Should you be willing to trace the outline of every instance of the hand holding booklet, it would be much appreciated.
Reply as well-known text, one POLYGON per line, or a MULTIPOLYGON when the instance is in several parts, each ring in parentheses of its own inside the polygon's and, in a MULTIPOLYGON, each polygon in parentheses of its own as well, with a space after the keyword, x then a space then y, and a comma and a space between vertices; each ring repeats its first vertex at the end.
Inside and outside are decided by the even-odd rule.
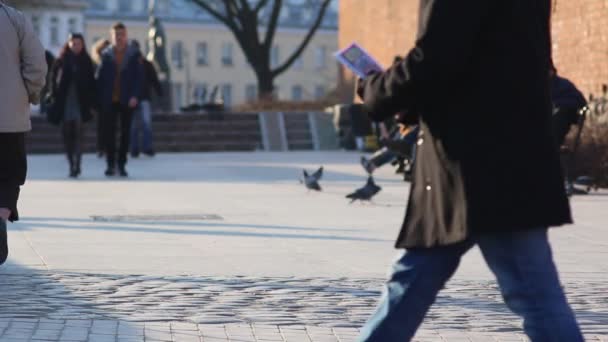
POLYGON ((359 45, 356 42, 346 48, 336 53, 335 57, 340 63, 344 65, 361 78, 366 78, 371 73, 378 72, 382 72, 384 69, 376 60, 359 45))

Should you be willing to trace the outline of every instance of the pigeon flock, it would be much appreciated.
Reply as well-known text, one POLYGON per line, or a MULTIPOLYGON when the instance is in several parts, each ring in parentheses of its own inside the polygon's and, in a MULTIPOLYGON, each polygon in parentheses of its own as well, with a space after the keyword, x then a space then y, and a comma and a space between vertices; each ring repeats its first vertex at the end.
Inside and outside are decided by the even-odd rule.
MULTIPOLYGON (((378 194, 382 189, 381 187, 376 184, 372 176, 370 175, 367 180, 366 184, 362 187, 347 195, 346 194, 346 198, 351 200, 351 204, 356 201, 365 202, 371 202, 374 196, 378 194)), ((323 176, 323 167, 321 166, 318 170, 311 174, 307 170, 303 170, 303 179, 299 180, 305 186, 308 191, 322 191, 322 187, 320 185, 320 181, 323 176)))

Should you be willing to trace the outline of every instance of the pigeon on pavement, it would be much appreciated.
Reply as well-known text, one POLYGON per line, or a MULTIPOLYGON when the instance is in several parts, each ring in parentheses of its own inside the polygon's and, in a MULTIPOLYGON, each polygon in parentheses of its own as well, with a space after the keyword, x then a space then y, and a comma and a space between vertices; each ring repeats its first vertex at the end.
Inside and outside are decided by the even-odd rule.
POLYGON ((352 199, 351 200, 350 204, 358 200, 363 202, 364 201, 371 201, 374 196, 379 193, 382 189, 380 186, 376 185, 372 177, 370 175, 365 186, 346 196, 346 198, 352 199))
POLYGON ((303 173, 304 177, 303 182, 306 188, 310 191, 310 190, 317 191, 322 191, 322 189, 318 181, 322 178, 323 174, 323 167, 320 167, 317 171, 312 174, 309 175, 307 171, 303 169, 303 173))

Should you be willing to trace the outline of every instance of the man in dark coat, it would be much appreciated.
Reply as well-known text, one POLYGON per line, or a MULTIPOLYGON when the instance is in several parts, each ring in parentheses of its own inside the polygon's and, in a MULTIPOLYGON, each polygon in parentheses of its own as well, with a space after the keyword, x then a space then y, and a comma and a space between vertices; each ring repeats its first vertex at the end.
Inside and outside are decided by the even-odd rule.
POLYGON ((362 331, 361 341, 410 341, 439 291, 456 270, 462 255, 475 245, 479 246, 489 266, 496 276, 507 305, 524 319, 524 330, 533 341, 583 341, 581 333, 560 285, 547 236, 547 228, 572 222, 551 123, 551 100, 548 75, 551 57, 550 28, 551 0, 462 0, 420 0, 419 28, 416 44, 403 61, 398 61, 384 72, 370 75, 358 85, 358 93, 363 98, 365 110, 377 121, 404 110, 412 110, 420 114, 420 129, 411 192, 406 215, 396 247, 408 249, 394 266, 384 298, 377 311, 362 331), (511 128, 517 124, 517 135, 511 128))
POLYGON ((123 23, 116 23, 112 29, 112 45, 103 51, 101 64, 98 70, 97 79, 100 107, 103 118, 103 128, 107 165, 106 176, 113 176, 116 172, 116 161, 118 161, 118 171, 120 176, 124 177, 128 176, 126 169, 127 157, 130 141, 130 134, 133 112, 138 106, 141 99, 143 84, 143 68, 140 62, 140 54, 139 49, 129 44, 127 30, 123 23), (120 145, 117 159, 116 152, 116 125, 120 122, 120 145))

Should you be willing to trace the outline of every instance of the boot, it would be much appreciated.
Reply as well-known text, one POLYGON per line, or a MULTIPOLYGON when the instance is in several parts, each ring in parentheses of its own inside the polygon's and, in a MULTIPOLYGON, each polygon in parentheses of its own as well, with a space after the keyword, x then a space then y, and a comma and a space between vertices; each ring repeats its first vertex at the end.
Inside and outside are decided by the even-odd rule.
POLYGON ((80 176, 81 174, 81 163, 82 157, 81 155, 77 155, 75 159, 74 165, 74 169, 76 177, 80 176))
POLYGON ((68 154, 69 168, 70 168, 69 177, 71 178, 75 178, 77 177, 76 170, 76 162, 75 158, 72 154, 68 154))

